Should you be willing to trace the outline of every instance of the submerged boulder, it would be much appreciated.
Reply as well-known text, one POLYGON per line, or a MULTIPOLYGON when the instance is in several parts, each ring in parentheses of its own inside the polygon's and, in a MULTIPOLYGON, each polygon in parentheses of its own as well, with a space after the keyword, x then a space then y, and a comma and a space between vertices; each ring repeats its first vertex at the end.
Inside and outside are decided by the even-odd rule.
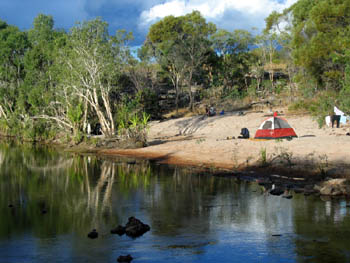
POLYGON ((279 186, 276 187, 274 183, 272 186, 272 189, 268 192, 272 195, 280 196, 281 195, 285 192, 285 189, 279 186))
POLYGON ((118 225, 118 226, 110 231, 112 235, 113 234, 117 234, 121 236, 121 235, 125 234, 125 232, 126 228, 120 225, 118 225))
POLYGON ((120 262, 131 262, 133 259, 131 255, 129 254, 125 256, 121 255, 117 258, 117 261, 120 262))
POLYGON ((92 239, 94 239, 98 237, 98 232, 95 230, 97 229, 93 229, 90 233, 89 232, 87 236, 92 239))
POLYGON ((130 217, 128 220, 128 222, 125 227, 125 234, 131 237, 137 237, 141 236, 145 233, 150 230, 150 227, 148 225, 143 223, 138 219, 134 217, 130 217))

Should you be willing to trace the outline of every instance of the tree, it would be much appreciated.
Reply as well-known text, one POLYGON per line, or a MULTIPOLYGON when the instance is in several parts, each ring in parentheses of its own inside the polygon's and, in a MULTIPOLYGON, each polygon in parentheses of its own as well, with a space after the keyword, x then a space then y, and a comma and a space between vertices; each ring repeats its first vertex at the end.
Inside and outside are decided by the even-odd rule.
POLYGON ((138 49, 137 54, 138 58, 131 56, 129 57, 128 62, 124 69, 124 71, 130 79, 134 86, 136 92, 141 92, 146 89, 154 89, 157 82, 157 75, 159 68, 157 64, 153 62, 147 45, 143 45, 142 47, 138 49))
POLYGON ((218 30, 214 35, 213 33, 211 40, 215 51, 218 56, 219 63, 217 65, 220 84, 224 86, 226 89, 231 90, 235 86, 243 87, 246 82, 246 76, 249 72, 249 68, 251 57, 250 51, 250 47, 254 44, 254 39, 252 35, 248 31, 242 30, 236 30, 232 32, 229 32, 225 30, 218 30))
POLYGON ((261 51, 261 59, 263 63, 265 68, 268 72, 272 90, 274 90, 275 85, 274 84, 274 66, 273 68, 274 60, 275 56, 277 52, 278 44, 277 38, 278 38, 276 33, 267 33, 265 32, 261 35, 256 37, 256 44, 261 51))
POLYGON ((290 27, 288 28, 291 38, 291 42, 292 54, 295 64, 305 71, 307 78, 311 78, 315 80, 318 86, 327 89, 334 89, 339 90, 341 86, 341 79, 343 78, 348 58, 346 51, 350 43, 350 17, 349 13, 350 9, 350 2, 346 0, 324 0, 320 1, 306 0, 300 0, 281 14, 274 14, 268 21, 268 26, 289 21, 290 27))
POLYGON ((113 114, 114 106, 111 101, 110 96, 112 91, 118 89, 118 80, 122 71, 122 67, 125 63, 125 57, 129 54, 124 44, 132 36, 120 31, 114 36, 108 35, 108 24, 98 19, 80 23, 72 29, 69 38, 68 47, 61 58, 61 62, 64 67, 62 82, 62 88, 68 95, 71 92, 79 97, 81 102, 85 105, 84 109, 85 113, 90 108, 97 117, 102 129, 102 133, 107 136, 114 136, 116 131, 113 114))
POLYGON ((16 109, 16 105, 19 93, 19 88, 22 84, 25 76, 24 63, 24 55, 29 46, 28 39, 26 33, 21 32, 17 27, 8 25, 4 22, 0 20, 0 95, 0 118, 4 119, 7 121, 16 109))
POLYGON ((216 30, 215 24, 207 23, 198 11, 193 11, 192 13, 179 17, 169 16, 151 26, 147 38, 149 42, 154 48, 159 62, 163 64, 173 83, 178 99, 179 85, 182 79, 186 83, 190 100, 189 107, 193 111, 194 99, 192 89, 195 83, 195 75, 199 75, 200 69, 210 53, 210 45, 209 38, 216 30))
POLYGON ((28 38, 30 42, 30 49, 25 53, 24 63, 26 74, 24 85, 24 89, 21 95, 21 100, 24 108, 32 114, 39 114, 44 112, 55 91, 54 89, 55 85, 55 78, 53 75, 53 66, 56 55, 56 48, 55 43, 56 33, 53 28, 54 24, 52 16, 40 14, 34 19, 33 28, 28 31, 28 38))
MULTIPOLYGON (((73 110, 67 106, 72 98, 69 94, 61 95, 64 93, 59 87, 60 80, 59 73, 61 70, 58 59, 60 52, 65 48, 67 41, 67 34, 62 31, 54 30, 54 20, 51 16, 40 14, 34 19, 33 28, 28 31, 28 38, 30 42, 30 48, 26 51, 24 59, 24 65, 26 73, 23 86, 20 92, 18 108, 22 108, 25 113, 24 124, 24 129, 31 129, 35 131, 37 126, 41 126, 44 128, 37 133, 45 132, 43 130, 59 131, 59 130, 76 132, 73 115, 73 111, 78 112, 79 106, 73 110)), ((36 135, 41 136, 41 134, 36 135)))

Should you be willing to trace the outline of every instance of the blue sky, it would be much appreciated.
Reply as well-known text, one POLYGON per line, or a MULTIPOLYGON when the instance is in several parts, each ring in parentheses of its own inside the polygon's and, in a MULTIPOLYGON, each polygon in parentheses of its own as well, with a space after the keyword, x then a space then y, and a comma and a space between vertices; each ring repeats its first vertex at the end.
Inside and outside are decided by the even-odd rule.
POLYGON ((231 31, 235 29, 244 29, 249 30, 253 27, 260 29, 264 28, 264 18, 274 10, 280 11, 296 2, 298 0, 0 0, 0 18, 9 24, 18 26, 22 30, 31 29, 34 18, 41 13, 53 16, 55 23, 55 28, 62 28, 69 30, 77 22, 100 17, 109 23, 109 29, 111 34, 120 29, 125 29, 133 32, 135 39, 132 45, 140 45, 144 40, 150 25, 168 15, 173 15, 177 16, 189 13, 193 10, 199 10, 207 20, 215 23, 219 28, 223 28, 231 31))

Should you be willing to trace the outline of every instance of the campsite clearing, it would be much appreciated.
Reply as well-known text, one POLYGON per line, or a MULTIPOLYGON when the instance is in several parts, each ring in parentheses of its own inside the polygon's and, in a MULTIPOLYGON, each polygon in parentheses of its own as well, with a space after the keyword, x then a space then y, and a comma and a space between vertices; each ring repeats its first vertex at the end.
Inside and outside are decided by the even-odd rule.
POLYGON ((289 141, 284 139, 270 140, 237 139, 243 127, 249 128, 251 136, 255 134, 263 120, 273 115, 266 112, 246 112, 241 116, 235 113, 227 113, 215 117, 198 116, 175 119, 159 122, 151 122, 149 134, 149 146, 144 148, 124 150, 118 150, 112 149, 100 151, 101 154, 115 154, 155 159, 161 162, 173 164, 189 165, 237 170, 262 166, 296 172, 315 173, 323 173, 327 171, 327 175, 339 177, 350 173, 350 136, 345 136, 349 130, 349 125, 338 128, 330 128, 326 126, 320 129, 317 123, 310 116, 300 115, 283 114, 284 110, 279 109, 279 116, 286 118, 299 137, 289 141))

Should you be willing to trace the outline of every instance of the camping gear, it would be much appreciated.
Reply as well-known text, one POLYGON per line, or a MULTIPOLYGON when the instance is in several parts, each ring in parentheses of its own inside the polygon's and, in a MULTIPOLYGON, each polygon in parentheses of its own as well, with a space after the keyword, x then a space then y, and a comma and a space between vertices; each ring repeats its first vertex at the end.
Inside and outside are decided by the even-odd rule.
POLYGON ((345 115, 341 115, 340 120, 340 124, 344 124, 345 125, 347 121, 347 117, 345 115))
POLYGON ((297 137, 297 136, 293 128, 288 124, 287 120, 279 116, 278 117, 276 111, 273 116, 274 117, 268 117, 270 118, 264 120, 256 132, 255 137, 255 139, 275 139, 290 138, 297 137))
POLYGON ((343 112, 340 110, 335 106, 334 107, 334 111, 335 115, 341 115, 339 116, 345 115, 344 112, 343 112))
POLYGON ((216 111, 214 107, 212 106, 208 107, 210 108, 206 107, 206 115, 210 117, 213 116, 217 115, 216 114, 216 111))
POLYGON ((246 128, 242 128, 241 131, 241 133, 239 133, 243 136, 238 136, 238 138, 243 139, 248 139, 250 137, 249 130, 246 128))

